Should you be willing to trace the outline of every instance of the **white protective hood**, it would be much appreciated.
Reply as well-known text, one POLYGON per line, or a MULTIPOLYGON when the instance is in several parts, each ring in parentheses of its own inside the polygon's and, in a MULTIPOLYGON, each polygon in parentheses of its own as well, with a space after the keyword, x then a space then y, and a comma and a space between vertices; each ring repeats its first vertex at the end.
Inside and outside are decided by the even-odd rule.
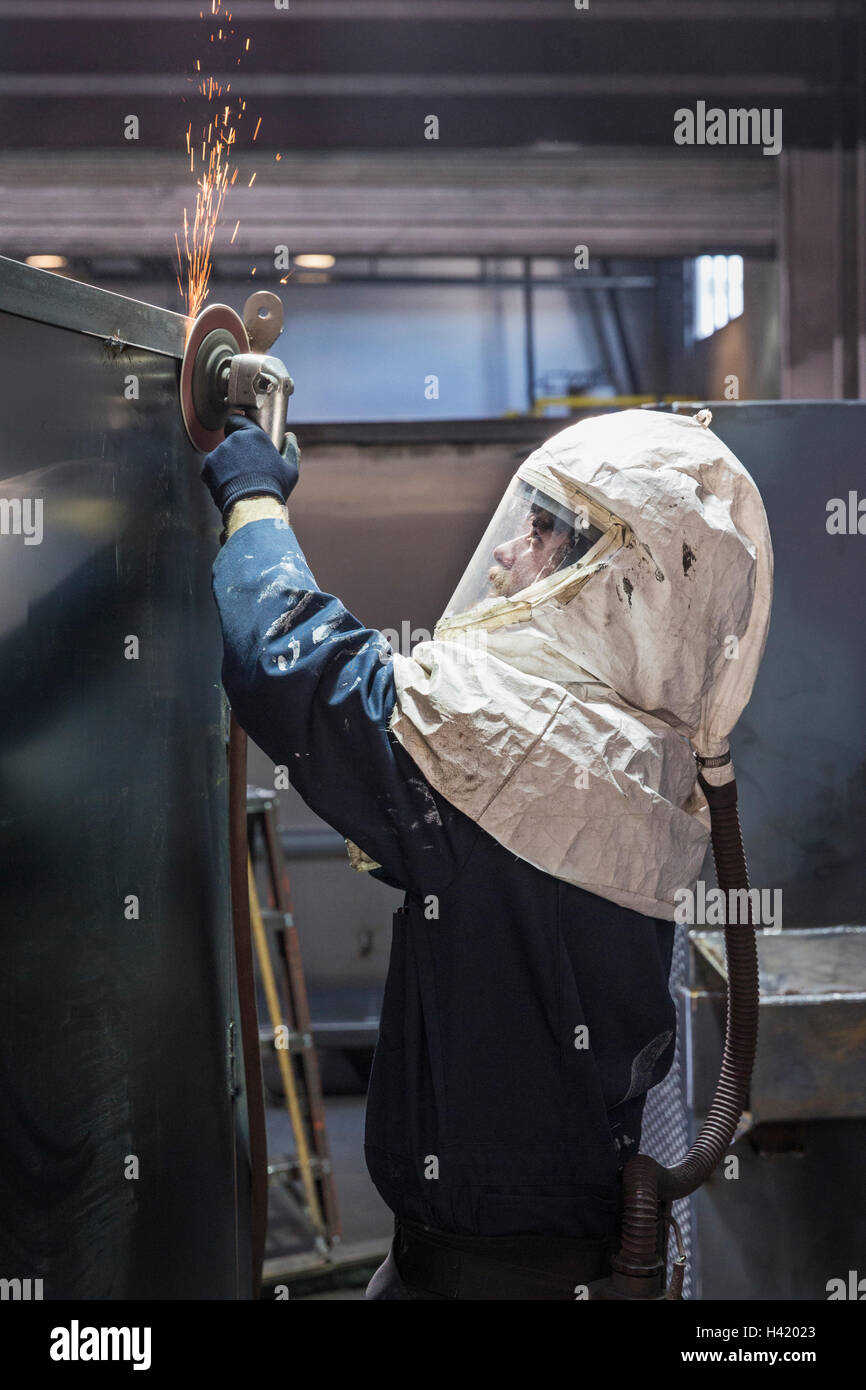
MULTIPOLYGON (((709 758, 727 752, 727 738, 750 696, 766 640, 772 589, 772 548, 763 504, 752 478, 709 427, 709 410, 694 417, 631 409, 581 421, 551 438, 520 466, 518 477, 563 504, 588 498, 618 522, 614 541, 590 553, 578 583, 551 593, 549 580, 512 598, 499 597, 440 620, 432 639, 393 659, 397 697, 390 728, 433 787, 515 855, 552 875, 650 916, 673 919, 675 892, 694 885, 708 844, 709 813, 691 750, 709 758)), ((731 765, 704 774, 718 784, 734 776, 731 765)))

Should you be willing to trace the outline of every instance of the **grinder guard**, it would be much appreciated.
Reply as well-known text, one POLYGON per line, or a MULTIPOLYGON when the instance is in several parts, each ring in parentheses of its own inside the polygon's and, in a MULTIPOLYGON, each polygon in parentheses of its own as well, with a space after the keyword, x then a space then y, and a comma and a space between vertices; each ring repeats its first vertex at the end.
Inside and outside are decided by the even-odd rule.
POLYGON ((259 291, 246 302, 243 321, 230 307, 220 304, 209 305, 192 323, 181 368, 180 385, 181 410, 188 436, 197 450, 208 453, 223 439, 225 423, 230 413, 241 408, 264 429, 279 450, 284 445, 287 404, 295 386, 283 362, 266 353, 281 330, 283 319, 282 306, 277 296, 259 291))

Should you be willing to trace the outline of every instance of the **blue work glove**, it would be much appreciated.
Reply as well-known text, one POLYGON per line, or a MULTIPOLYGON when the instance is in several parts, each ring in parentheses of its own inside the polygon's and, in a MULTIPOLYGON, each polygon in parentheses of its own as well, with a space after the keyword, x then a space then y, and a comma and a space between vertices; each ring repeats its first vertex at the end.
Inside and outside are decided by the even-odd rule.
POLYGON ((268 494, 286 503, 299 477, 299 451, 294 434, 285 434, 282 451, 278 451, 267 433, 246 415, 235 414, 228 417, 225 427, 225 439, 204 459, 201 475, 222 515, 225 525, 229 509, 242 497, 268 494))

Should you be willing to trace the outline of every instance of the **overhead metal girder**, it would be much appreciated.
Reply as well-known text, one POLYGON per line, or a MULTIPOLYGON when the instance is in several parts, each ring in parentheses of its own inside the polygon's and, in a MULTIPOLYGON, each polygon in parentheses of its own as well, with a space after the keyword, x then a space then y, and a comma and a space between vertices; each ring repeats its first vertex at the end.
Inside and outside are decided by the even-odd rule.
MULTIPOLYGON (((564 8, 562 0, 471 0, 471 7, 463 0, 293 0, 287 9, 276 9, 273 0, 244 0, 244 18, 248 23, 270 20, 280 24, 319 21, 370 21, 381 20, 434 22, 477 21, 570 21, 575 15, 564 8)), ((620 22, 624 20, 657 23, 662 19, 677 22, 791 20, 832 19, 839 9, 838 0, 665 0, 663 13, 645 0, 609 0, 579 16, 579 22, 620 22)), ((139 24, 148 17, 159 22, 190 21, 188 0, 148 0, 146 13, 133 6, 127 14, 118 13, 117 0, 42 0, 35 12, 31 0, 0 0, 0 19, 19 17, 34 21, 59 19, 110 19, 114 24, 127 18, 139 24)))
MULTIPOLYGON (((278 163, 268 154, 245 155, 244 169, 258 173, 254 187, 243 190, 243 217, 232 245, 233 215, 217 233, 214 255, 273 256, 275 246, 349 254, 416 255, 572 255, 576 241, 589 245, 592 255, 687 256, 709 251, 773 252, 777 237, 778 160, 730 157, 715 162, 689 150, 532 150, 438 151, 434 165, 406 152, 286 153, 278 163)), ((73 255, 167 255, 192 195, 185 165, 173 155, 142 151, 132 161, 126 153, 41 154, 37 162, 22 154, 0 154, 0 245, 19 257, 45 248, 73 255)))

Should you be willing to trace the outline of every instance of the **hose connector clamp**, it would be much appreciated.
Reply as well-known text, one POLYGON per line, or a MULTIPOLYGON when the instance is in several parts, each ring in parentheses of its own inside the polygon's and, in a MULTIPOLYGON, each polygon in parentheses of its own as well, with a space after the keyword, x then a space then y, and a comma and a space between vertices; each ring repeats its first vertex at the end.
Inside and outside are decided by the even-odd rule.
POLYGON ((704 757, 692 749, 694 757, 700 768, 716 768, 728 765, 732 760, 732 756, 730 750, 723 754, 713 757, 704 757))

